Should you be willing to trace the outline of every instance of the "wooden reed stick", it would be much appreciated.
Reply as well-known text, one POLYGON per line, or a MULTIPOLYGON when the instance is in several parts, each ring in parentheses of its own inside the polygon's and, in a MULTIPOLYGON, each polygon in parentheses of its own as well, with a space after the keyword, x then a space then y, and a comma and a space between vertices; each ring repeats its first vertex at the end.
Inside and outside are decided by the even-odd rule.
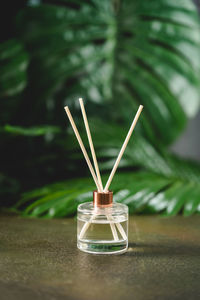
POLYGON ((112 170, 105 187, 104 190, 104 192, 107 192, 112 180, 114 176, 121 159, 124 152, 131 136, 137 122, 140 115, 142 111, 143 107, 144 106, 140 105, 132 123, 128 133, 122 146, 112 170))
MULTIPOLYGON (((112 216, 108 214, 106 214, 107 218, 109 221, 110 226, 114 240, 117 241, 119 240, 116 228, 115 229, 115 224, 113 222, 112 216)), ((79 236, 80 239, 83 238, 86 232, 89 228, 93 220, 95 219, 96 215, 94 214, 87 223, 86 221, 82 228, 80 233, 79 236)), ((123 230, 123 227, 122 228, 123 230)))
MULTIPOLYGON (((84 104, 82 98, 79 98, 79 101, 82 113, 85 126, 87 134, 91 152, 95 168, 98 181, 99 184, 101 188, 101 192, 103 192, 103 187, 101 179, 101 177, 95 152, 91 134, 88 122, 87 117, 85 110, 84 104)), ((118 240, 119 239, 118 236, 117 231, 113 222, 112 216, 111 216, 108 214, 106 214, 108 220, 110 221, 110 225, 114 240, 118 240)), ((82 238, 85 234, 89 227, 91 222, 92 222, 93 218, 90 221, 85 223, 80 233, 80 238, 82 238)))
POLYGON ((109 222, 111 229, 115 242, 116 241, 120 240, 119 239, 115 225, 113 218, 111 214, 107 213, 106 215, 108 220, 110 223, 109 222))
POLYGON ((123 227, 120 223, 116 223, 116 227, 117 227, 123 239, 126 240, 127 238, 126 234, 123 227))
POLYGON ((82 228, 80 232, 79 237, 81 240, 83 238, 90 225, 95 217, 95 213, 90 219, 87 223, 86 221, 82 228))
POLYGON ((92 156, 94 164, 97 177, 99 185, 100 185, 101 191, 102 193, 103 191, 103 187, 100 173, 98 165, 96 156, 92 139, 90 130, 84 105, 83 100, 82 98, 79 98, 79 101, 82 113, 85 126, 89 143, 92 156))
POLYGON ((75 134, 80 146, 86 161, 95 183, 97 187, 98 191, 101 191, 101 188, 99 184, 93 168, 89 158, 86 150, 83 143, 77 128, 75 124, 72 116, 68 107, 69 106, 65 106, 64 108, 66 112, 70 122, 75 134))
MULTIPOLYGON (((97 187, 98 191, 102 190, 101 189, 101 187, 99 185, 98 181, 91 163, 86 150, 83 143, 79 133, 72 116, 68 107, 67 105, 65 108, 64 108, 68 116, 68 117, 73 129, 78 141, 85 158, 91 173, 97 187)), ((82 236, 82 238, 89 227, 91 222, 92 222, 94 216, 93 216, 90 221, 85 223, 81 231, 80 236, 82 236)), ((115 240, 118 240, 118 235, 117 237, 116 229, 114 230, 113 228, 114 226, 115 225, 110 223, 111 231, 112 229, 113 236, 115 240)))

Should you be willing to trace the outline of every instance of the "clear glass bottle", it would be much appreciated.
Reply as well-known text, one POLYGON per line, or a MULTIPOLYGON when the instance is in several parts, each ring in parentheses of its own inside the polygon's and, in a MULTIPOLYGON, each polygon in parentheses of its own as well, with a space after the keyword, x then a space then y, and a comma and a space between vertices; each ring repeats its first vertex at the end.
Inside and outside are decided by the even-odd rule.
POLYGON ((77 228, 77 247, 81 250, 85 252, 96 254, 117 254, 122 253, 127 251, 128 247, 128 208, 126 205, 119 203, 113 203, 112 199, 114 194, 110 191, 107 193, 100 193, 94 190, 93 195, 93 202, 88 202, 78 205, 77 228))

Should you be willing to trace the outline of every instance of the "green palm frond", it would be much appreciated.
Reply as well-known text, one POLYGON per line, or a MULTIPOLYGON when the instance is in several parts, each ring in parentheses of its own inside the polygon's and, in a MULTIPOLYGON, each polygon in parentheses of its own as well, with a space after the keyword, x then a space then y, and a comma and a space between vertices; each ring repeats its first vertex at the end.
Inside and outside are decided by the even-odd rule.
MULTIPOLYGON (((122 202, 128 205, 130 213, 161 213, 168 216, 176 215, 181 211, 186 217, 194 213, 200 212, 200 184, 191 180, 189 181, 174 177, 168 177, 147 172, 139 172, 135 173, 131 172, 123 172, 117 174, 112 183, 112 189, 114 192, 114 200, 118 202, 122 202)), ((28 216, 49 218, 56 217, 61 217, 75 214, 76 212, 77 205, 86 201, 92 201, 92 194, 91 190, 95 189, 92 180, 89 178, 80 178, 45 186, 42 188, 24 194, 21 200, 18 204, 18 207, 24 207, 25 204, 31 200, 35 201, 24 209, 24 215, 28 216)), ((103 182, 107 179, 108 175, 103 177, 103 182)))
MULTIPOLYGON (((133 139, 132 138, 119 167, 118 173, 111 186, 115 194, 115 200, 128 204, 131 213, 162 213, 166 215, 175 215, 180 212, 186 216, 200 211, 200 165, 184 160, 179 159, 163 151, 162 155, 151 145, 146 140, 136 133, 133 139), (141 171, 125 172, 123 169, 128 167, 137 169, 139 167, 141 171)), ((41 188, 24 194, 21 200, 18 204, 19 207, 27 207, 24 211, 25 215, 36 216, 42 216, 47 218, 67 216, 75 213, 77 205, 84 201, 91 201, 92 197, 91 190, 96 189, 91 178, 80 178, 45 186, 41 188), (27 206, 28 201, 34 202, 27 206)), ((111 169, 118 153, 122 142, 125 131, 119 126, 111 124, 108 125, 97 120, 90 122, 91 126, 95 133, 94 140, 97 151, 98 157, 101 161, 100 166, 101 170, 107 171, 111 169)), ((77 163, 79 159, 83 159, 77 142, 73 141, 74 137, 72 134, 68 155, 68 158, 77 163)), ((104 185, 108 177, 108 173, 103 178, 104 185)), ((85 144, 87 144, 85 135, 82 134, 85 144)))
POLYGON ((41 126, 37 127, 25 128, 18 126, 5 125, 2 129, 0 126, 0 132, 9 133, 10 135, 17 136, 25 136, 32 137, 37 136, 52 135, 60 132, 61 131, 59 127, 53 126, 41 126))

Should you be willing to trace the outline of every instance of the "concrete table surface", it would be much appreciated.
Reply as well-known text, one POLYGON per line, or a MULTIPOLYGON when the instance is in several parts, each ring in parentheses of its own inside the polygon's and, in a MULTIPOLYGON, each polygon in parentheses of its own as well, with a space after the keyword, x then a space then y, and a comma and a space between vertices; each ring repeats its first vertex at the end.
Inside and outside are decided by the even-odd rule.
POLYGON ((22 218, 18 216, 0 216, 0 299, 4 300, 59 299, 90 300, 125 299, 171 299, 198 299, 200 295, 200 216, 194 216, 186 219, 180 216, 172 218, 165 218, 158 216, 131 216, 129 224, 129 249, 127 253, 122 255, 93 255, 80 252, 76 247, 76 222, 74 218, 68 219, 52 220, 32 219, 22 218))

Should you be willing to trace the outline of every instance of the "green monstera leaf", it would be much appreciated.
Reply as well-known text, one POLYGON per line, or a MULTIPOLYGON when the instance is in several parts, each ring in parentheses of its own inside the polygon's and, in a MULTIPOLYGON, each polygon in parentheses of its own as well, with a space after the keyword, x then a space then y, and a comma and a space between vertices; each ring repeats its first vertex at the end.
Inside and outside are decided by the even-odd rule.
POLYGON ((199 51, 200 41, 198 16, 192 1, 171 0, 137 1, 128 0, 124 1, 91 0, 87 2, 83 1, 59 1, 59 6, 47 4, 28 7, 19 14, 17 20, 19 35, 32 55, 32 62, 31 69, 35 95, 47 99, 62 89, 62 96, 66 103, 71 103, 80 95, 95 103, 110 103, 114 105, 113 114, 116 119, 122 118, 127 122, 130 118, 130 111, 136 111, 139 104, 143 104, 145 108, 143 115, 142 126, 143 133, 147 139, 156 145, 158 142, 167 145, 171 143, 183 129, 188 118, 194 115, 199 105, 199 78, 200 56, 199 51))
POLYGON ((0 49, 0 62, 1 66, 0 81, 0 98, 4 98, 16 95, 23 91, 26 86, 27 82, 27 70, 29 59, 27 52, 25 51, 22 43, 18 41, 13 39, 5 42, 1 44, 0 49))

